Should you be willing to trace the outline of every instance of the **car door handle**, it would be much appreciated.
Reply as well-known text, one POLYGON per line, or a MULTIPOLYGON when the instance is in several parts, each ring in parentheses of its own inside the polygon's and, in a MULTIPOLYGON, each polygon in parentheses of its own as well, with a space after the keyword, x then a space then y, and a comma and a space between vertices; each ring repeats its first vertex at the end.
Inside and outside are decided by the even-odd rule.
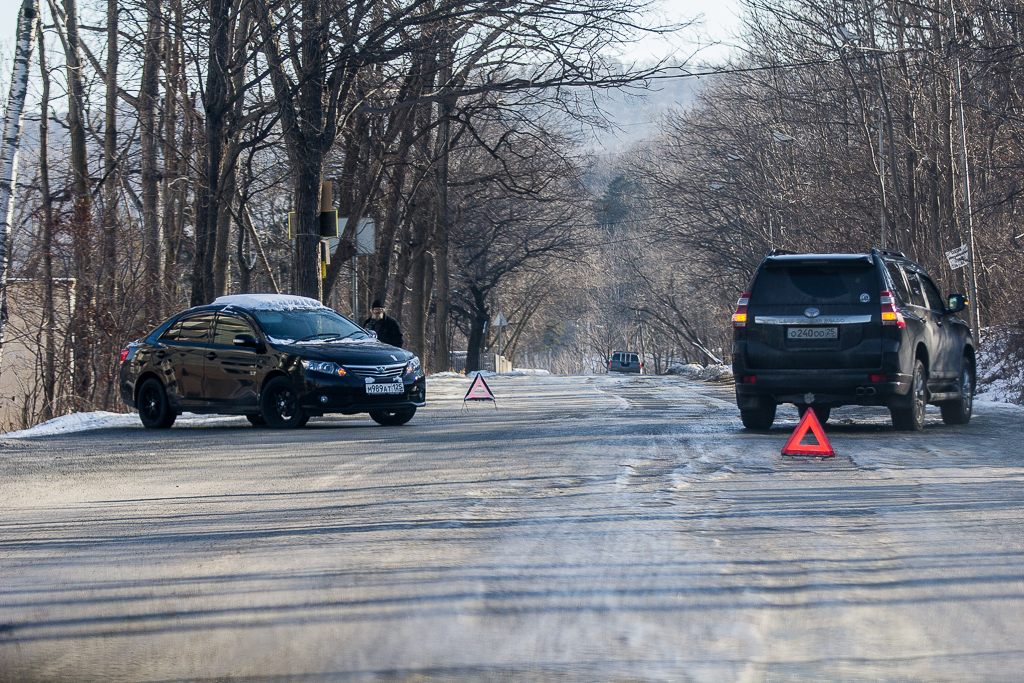
POLYGON ((209 360, 213 360, 217 358, 217 355, 213 352, 209 352, 204 356, 209 360))
POLYGON ((155 354, 156 358, 161 359, 165 358, 168 355, 166 351, 160 350, 155 352, 155 354))

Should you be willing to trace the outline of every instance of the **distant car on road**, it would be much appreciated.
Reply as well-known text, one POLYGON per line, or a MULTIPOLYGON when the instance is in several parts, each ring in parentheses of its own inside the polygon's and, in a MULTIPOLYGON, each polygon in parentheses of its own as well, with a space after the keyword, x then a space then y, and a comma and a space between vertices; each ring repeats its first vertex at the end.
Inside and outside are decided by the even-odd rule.
POLYGON ((643 364, 637 353, 620 351, 614 353, 608 363, 608 372, 618 372, 639 374, 643 372, 643 364))
POLYGON ((733 368, 737 402, 744 427, 765 430, 773 423, 778 403, 794 403, 802 415, 810 407, 823 423, 833 408, 847 404, 888 406, 895 429, 911 431, 923 430, 926 404, 938 405, 946 424, 966 424, 971 418, 975 380, 975 352, 968 324, 956 315, 968 305, 963 295, 954 294, 945 299, 923 268, 899 252, 874 249, 868 254, 800 254, 775 250, 761 262, 746 292, 741 295, 733 318, 734 338, 733 368))
POLYGON ((425 376, 418 358, 410 352, 380 342, 366 330, 312 298, 280 295, 240 295, 220 297, 210 305, 191 308, 168 319, 143 339, 129 344, 121 351, 119 380, 121 400, 138 410, 142 423, 149 428, 169 428, 181 412, 236 414, 245 415, 253 425, 280 428, 302 427, 312 415, 367 413, 381 425, 403 425, 413 417, 417 407, 425 406, 425 376))

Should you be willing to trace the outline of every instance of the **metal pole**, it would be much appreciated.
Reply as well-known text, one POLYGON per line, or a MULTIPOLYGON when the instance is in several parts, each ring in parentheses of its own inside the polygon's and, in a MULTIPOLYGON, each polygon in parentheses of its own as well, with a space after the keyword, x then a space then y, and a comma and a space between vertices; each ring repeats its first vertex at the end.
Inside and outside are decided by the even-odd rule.
POLYGON ((879 101, 878 116, 879 124, 878 122, 879 174, 881 199, 880 218, 881 246, 882 250, 887 248, 887 238, 886 201, 884 183, 884 157, 883 114, 881 101, 879 101))
POLYGON ((352 302, 353 320, 357 325, 359 324, 358 303, 358 284, 357 261, 357 255, 353 255, 352 260, 352 302))
POLYGON ((972 336, 975 346, 979 346, 980 336, 980 308, 977 295, 977 285, 972 203, 971 198, 969 169, 966 136, 966 129, 962 95, 961 67, 959 57, 959 43, 955 12, 952 1, 949 0, 950 14, 953 31, 954 62, 956 77, 957 97, 961 140, 962 170, 963 181, 962 182, 968 231, 969 280, 968 284, 971 309, 972 326, 972 336))

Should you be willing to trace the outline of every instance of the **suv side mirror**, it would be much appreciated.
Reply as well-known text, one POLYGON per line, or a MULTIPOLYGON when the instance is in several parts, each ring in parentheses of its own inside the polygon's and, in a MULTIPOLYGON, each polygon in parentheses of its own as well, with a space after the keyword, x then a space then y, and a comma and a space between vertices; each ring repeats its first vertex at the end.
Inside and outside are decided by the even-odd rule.
POLYGON ((251 348, 255 349, 259 348, 259 344, 255 338, 255 337, 249 334, 241 334, 234 337, 233 342, 234 346, 239 347, 251 348))
POLYGON ((947 312, 952 313, 957 313, 967 308, 968 302, 963 294, 953 294, 948 297, 947 308, 947 312))

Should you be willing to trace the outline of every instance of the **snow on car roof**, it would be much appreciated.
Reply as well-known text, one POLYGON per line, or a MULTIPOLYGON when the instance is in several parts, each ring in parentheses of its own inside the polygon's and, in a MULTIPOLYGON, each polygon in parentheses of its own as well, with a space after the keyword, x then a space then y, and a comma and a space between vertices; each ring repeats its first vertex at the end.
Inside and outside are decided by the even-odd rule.
POLYGON ((218 297, 213 303, 230 306, 235 306, 252 310, 287 310, 325 308, 324 304, 313 298, 292 295, 270 294, 242 294, 240 295, 231 295, 218 297))

